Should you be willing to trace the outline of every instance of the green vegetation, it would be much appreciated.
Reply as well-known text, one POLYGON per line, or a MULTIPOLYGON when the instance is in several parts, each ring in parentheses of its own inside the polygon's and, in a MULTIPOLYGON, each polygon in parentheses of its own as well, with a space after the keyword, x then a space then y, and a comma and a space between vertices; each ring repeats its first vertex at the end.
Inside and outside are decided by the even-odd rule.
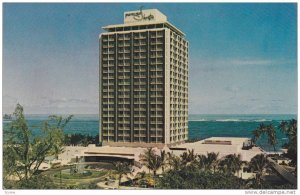
POLYGON ((96 184, 99 182, 104 180, 104 177, 110 173, 109 171, 102 171, 88 170, 84 173, 80 173, 70 174, 56 171, 54 174, 49 174, 48 178, 51 178, 57 189, 94 189, 98 188, 96 184), (61 173, 61 178, 60 176, 61 173))
POLYGON ((60 173, 55 173, 53 176, 57 178, 68 179, 88 179, 101 177, 105 175, 106 173, 107 175, 107 171, 102 171, 88 170, 83 171, 85 172, 79 173, 63 173, 63 171, 60 175, 60 173))
MULTIPOLYGON (((288 143, 283 146, 283 147, 287 148, 287 153, 283 154, 283 156, 288 158, 292 160, 291 161, 290 165, 295 167, 295 173, 297 176, 297 120, 293 119, 289 121, 282 121, 279 126, 280 131, 284 133, 285 133, 288 139, 288 143)), ((258 128, 253 131, 253 140, 255 141, 260 138, 261 134, 266 134, 268 137, 268 143, 274 147, 274 151, 276 151, 275 144, 276 146, 277 141, 276 136, 276 132, 275 128, 272 124, 268 125, 261 124, 258 128)))
POLYGON ((264 154, 261 154, 254 156, 251 160, 249 164, 252 171, 256 173, 256 177, 255 180, 254 185, 258 187, 263 185, 262 175, 263 177, 263 175, 266 171, 269 166, 268 160, 264 154))
POLYGON ((272 146, 273 146, 274 152, 276 151, 276 147, 275 147, 277 143, 276 133, 275 129, 272 124, 268 125, 263 124, 259 124, 261 125, 253 131, 253 141, 256 142, 263 134, 267 135, 268 139, 268 143, 272 146))
POLYGON ((240 155, 232 154, 226 156, 225 157, 219 164, 220 170, 225 173, 229 175, 231 174, 233 175, 237 173, 238 174, 242 166, 243 162, 242 163, 240 155))
POLYGON ((158 187, 164 189, 243 189, 244 184, 243 180, 231 175, 224 174, 219 172, 213 173, 209 171, 204 171, 197 169, 191 169, 187 167, 182 168, 184 169, 178 170, 171 170, 164 174, 162 178, 160 178, 159 182, 158 187))
MULTIPOLYGON (((23 113, 23 107, 18 103, 13 114, 14 119, 10 124, 9 129, 4 132, 3 159, 4 159, 3 166, 4 188, 45 188, 44 183, 39 182, 40 174, 39 168, 47 156, 53 156, 57 157, 62 151, 62 147, 64 143, 64 137, 63 130, 67 123, 71 120, 72 116, 70 116, 64 119, 60 116, 49 116, 49 120, 43 122, 41 129, 44 135, 40 136, 32 136, 32 130, 29 128, 23 113), (17 180, 15 187, 12 184, 11 180, 17 180)), ((45 177, 45 181, 48 181, 45 177)))
POLYGON ((32 176, 30 179, 26 180, 21 180, 17 182, 12 180, 6 180, 4 184, 4 188, 7 189, 55 189, 59 188, 59 185, 55 184, 54 180, 51 177, 42 175, 39 174, 39 175, 32 176))
POLYGON ((213 153, 207 153, 207 156, 203 155, 197 155, 198 159, 195 160, 197 161, 194 161, 200 170, 211 171, 212 169, 214 173, 217 167, 219 162, 218 157, 219 154, 217 153, 211 152, 213 153))
MULTIPOLYGON (((155 154, 153 149, 152 148, 148 148, 142 156, 142 158, 141 160, 143 163, 148 169, 153 171, 154 178, 156 175, 156 173, 158 169, 164 165, 165 156, 163 156, 155 154)), ((164 153, 160 153, 164 155, 166 154, 164 153)))
POLYGON ((131 173, 131 166, 126 162, 117 162, 113 165, 115 166, 118 177, 118 186, 120 186, 121 180, 123 175, 128 175, 126 174, 131 173))
POLYGON ((166 172, 159 178, 157 186, 163 189, 241 189, 245 188, 245 181, 233 175, 240 169, 241 165, 240 157, 236 155, 229 155, 222 159, 218 159, 218 153, 207 153, 207 155, 196 155, 193 150, 189 150, 183 153, 180 157, 170 153, 168 155, 168 162, 170 169, 166 172))
POLYGON ((207 155, 196 155, 192 149, 179 156, 169 153, 165 156, 167 156, 166 160, 162 161, 161 155, 156 154, 152 148, 148 148, 142 156, 143 162, 149 169, 153 171, 152 175, 144 173, 140 173, 135 179, 134 184, 142 187, 144 186, 165 189, 294 189, 297 187, 289 184, 279 185, 273 185, 263 180, 262 177, 266 171, 270 171, 268 162, 264 155, 258 155, 253 158, 250 163, 241 161, 240 156, 235 154, 231 154, 221 158, 218 158, 219 154, 215 153, 207 153, 207 155), (244 163, 253 172, 257 173, 256 178, 244 180, 236 176, 239 172, 244 163), (162 168, 162 163, 167 169, 161 174, 158 178, 156 172, 159 168, 162 168))
MULTIPOLYGON (((64 135, 63 130, 72 117, 49 116, 48 120, 42 123, 41 128, 43 132, 41 136, 33 136, 32 131, 28 126, 23 111, 23 107, 18 104, 13 115, 14 120, 10 124, 9 128, 4 133, 3 158, 3 180, 5 189, 93 189, 97 188, 97 183, 104 180, 107 175, 113 176, 120 183, 123 176, 130 174, 132 170, 130 164, 123 162, 119 162, 115 163, 115 170, 105 171, 98 171, 86 166, 84 171, 79 173, 76 167, 63 167, 57 170, 52 169, 43 173, 39 169, 47 156, 55 156, 57 159, 58 154, 62 152, 63 145, 81 145, 86 146, 92 143, 98 143, 98 136, 93 136, 77 134, 71 135, 64 135), (61 169, 70 169, 69 173, 61 169)), ((207 153, 207 155, 199 155, 195 154, 194 150, 189 150, 177 156, 172 153, 166 153, 163 149, 156 153, 152 148, 148 148, 141 157, 142 164, 146 166, 152 173, 147 174, 144 172, 137 174, 134 180, 129 180, 130 185, 142 187, 151 187, 165 189, 294 189, 297 187, 289 184, 281 185, 273 185, 264 181, 263 176, 269 169, 269 165, 265 155, 257 155, 251 159, 250 163, 242 162, 239 155, 233 154, 220 158, 218 153, 207 153), (252 171, 256 173, 256 177, 252 179, 246 180, 236 177, 244 164, 252 171), (157 176, 161 169, 162 175, 157 176)), ((292 165, 297 166, 297 120, 282 121, 279 127, 281 131, 285 133, 289 140, 286 146, 288 150, 286 156, 292 160, 292 165)), ((276 138, 276 132, 274 126, 261 124, 258 128, 253 131, 255 141, 263 134, 268 135, 268 141, 273 147, 275 152, 276 138)))
POLYGON ((75 133, 77 134, 65 134, 64 137, 64 144, 68 146, 72 145, 76 145, 87 146, 90 144, 94 144, 98 145, 99 143, 99 135, 94 136, 79 134, 75 133))
POLYGON ((292 160, 292 165, 297 166, 297 120, 293 120, 295 119, 288 121, 282 121, 279 127, 281 130, 281 131, 285 133, 288 138, 289 142, 287 143, 286 147, 288 150, 286 156, 292 160))

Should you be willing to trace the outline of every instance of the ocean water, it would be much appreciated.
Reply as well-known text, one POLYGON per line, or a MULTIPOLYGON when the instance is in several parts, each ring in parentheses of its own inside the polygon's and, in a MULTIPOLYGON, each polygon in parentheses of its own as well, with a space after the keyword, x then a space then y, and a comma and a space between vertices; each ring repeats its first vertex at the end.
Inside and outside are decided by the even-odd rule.
MULTIPOLYGON (((282 120, 286 120, 297 119, 297 115, 190 115, 188 124, 189 128, 189 139, 202 139, 210 137, 245 137, 252 138, 252 131, 258 127, 261 123, 268 124, 273 124, 276 129, 282 120)), ((99 120, 97 115, 75 115, 66 127, 64 132, 67 134, 81 133, 82 134, 97 135, 99 130, 99 120)), ((40 130, 38 126, 45 120, 47 119, 48 115, 26 115, 26 118, 30 127, 32 128, 34 134, 39 134, 40 130)), ((288 141, 285 135, 277 129, 277 139, 278 143, 276 147, 278 149, 280 149, 282 145, 288 141)), ((258 140, 257 145, 268 151, 272 151, 273 147, 268 144, 266 136, 258 140)), ((6 128, 8 127, 9 121, 4 121, 3 127, 6 128)))

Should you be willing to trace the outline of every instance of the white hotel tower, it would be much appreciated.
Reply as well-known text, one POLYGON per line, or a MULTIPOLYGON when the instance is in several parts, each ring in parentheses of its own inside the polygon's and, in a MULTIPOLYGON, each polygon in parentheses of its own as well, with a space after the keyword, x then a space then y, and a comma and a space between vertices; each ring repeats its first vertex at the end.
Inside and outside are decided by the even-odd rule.
POLYGON ((110 25, 103 27, 107 32, 101 34, 99 39, 100 47, 100 97, 100 140, 103 145, 120 146, 148 146, 171 145, 183 142, 188 139, 188 42, 185 38, 185 34, 177 28, 167 21, 167 17, 156 9, 143 10, 124 12, 124 24, 110 25))

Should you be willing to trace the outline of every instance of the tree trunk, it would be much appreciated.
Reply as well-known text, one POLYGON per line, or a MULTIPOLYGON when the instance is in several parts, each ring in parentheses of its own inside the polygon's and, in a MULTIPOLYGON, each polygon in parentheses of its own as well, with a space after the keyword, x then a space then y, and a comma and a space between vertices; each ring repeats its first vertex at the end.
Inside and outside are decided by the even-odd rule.
POLYGON ((122 174, 120 174, 119 176, 118 185, 118 189, 120 186, 122 176, 122 174))

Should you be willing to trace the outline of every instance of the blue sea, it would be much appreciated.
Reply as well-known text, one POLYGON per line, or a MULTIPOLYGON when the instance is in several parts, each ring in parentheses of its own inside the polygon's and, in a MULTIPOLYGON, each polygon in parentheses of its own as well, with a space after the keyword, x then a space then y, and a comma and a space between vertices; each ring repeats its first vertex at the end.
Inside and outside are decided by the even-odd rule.
MULTIPOLYGON (((203 115, 189 115, 189 120, 188 124, 189 128, 189 139, 202 139, 210 137, 245 137, 252 138, 252 131, 258 127, 261 123, 268 124, 272 124, 278 129, 278 126, 282 120, 286 120, 297 119, 297 115, 203 115)), ((65 134, 72 134, 76 133, 94 135, 98 134, 99 128, 99 122, 98 115, 75 115, 65 129, 65 134)), ((30 127, 33 129, 33 134, 39 134, 40 130, 37 126, 41 124, 41 122, 47 119, 48 115, 25 115, 30 127)), ((268 144, 266 136, 258 140, 257 145, 268 151, 272 151, 273 147, 268 144)), ((277 149, 280 149, 282 145, 288 141, 285 135, 279 130, 277 130, 277 138, 278 140, 277 149)), ((6 128, 10 121, 4 121, 3 127, 6 128)))

